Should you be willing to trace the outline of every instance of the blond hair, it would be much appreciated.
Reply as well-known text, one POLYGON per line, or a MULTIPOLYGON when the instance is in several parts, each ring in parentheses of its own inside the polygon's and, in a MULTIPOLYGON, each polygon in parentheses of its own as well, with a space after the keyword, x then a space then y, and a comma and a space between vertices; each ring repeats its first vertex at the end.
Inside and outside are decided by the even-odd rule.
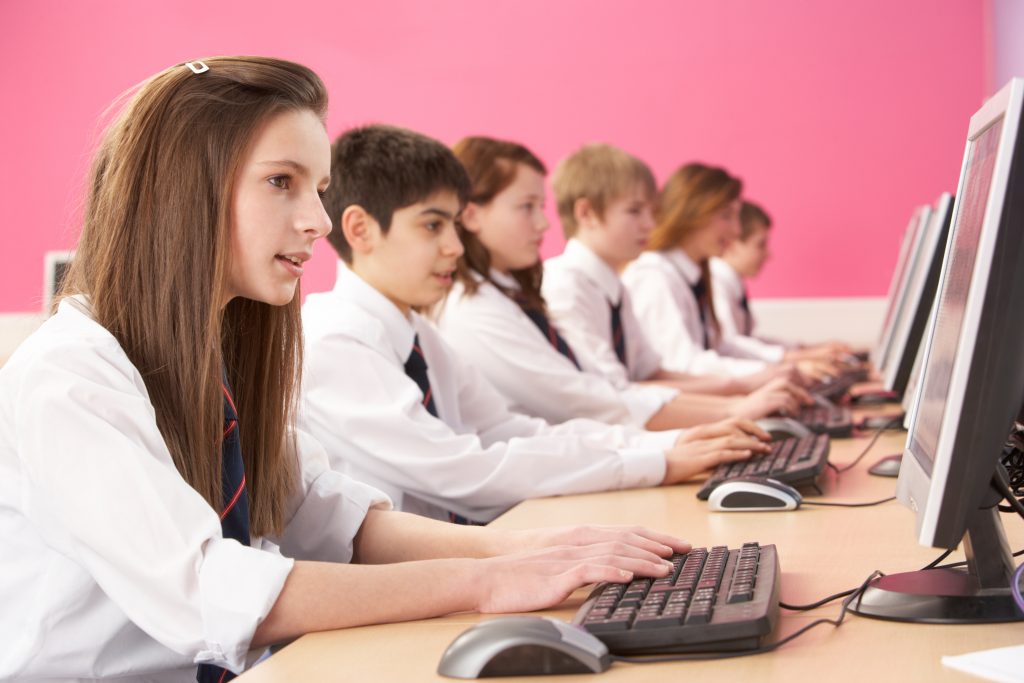
POLYGON ((586 199, 599 217, 603 219, 604 212, 611 203, 624 196, 638 185, 642 187, 652 202, 656 194, 656 183, 650 168, 641 160, 618 148, 604 143, 593 143, 584 146, 560 162, 552 174, 552 184, 559 216, 566 239, 572 238, 579 229, 575 216, 575 204, 580 199, 586 199))

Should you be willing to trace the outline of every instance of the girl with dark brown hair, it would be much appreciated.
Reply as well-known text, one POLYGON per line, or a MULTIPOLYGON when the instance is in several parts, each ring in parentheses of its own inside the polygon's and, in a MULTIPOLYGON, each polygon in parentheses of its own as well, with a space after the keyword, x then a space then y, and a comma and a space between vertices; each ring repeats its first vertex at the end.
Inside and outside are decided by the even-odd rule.
POLYGON ((512 532, 460 527, 394 512, 384 494, 330 470, 323 449, 293 428, 301 355, 298 283, 314 243, 332 228, 319 197, 329 182, 330 148, 324 125, 327 92, 316 74, 297 64, 260 57, 219 57, 172 66, 139 86, 103 139, 92 170, 87 211, 74 264, 55 315, 22 345, 0 372, 0 582, 0 635, 6 647, 0 678, 224 681, 245 668, 266 646, 312 631, 433 616, 461 610, 522 611, 555 605, 582 584, 667 573, 663 557, 688 546, 677 539, 645 530, 595 527, 512 532))

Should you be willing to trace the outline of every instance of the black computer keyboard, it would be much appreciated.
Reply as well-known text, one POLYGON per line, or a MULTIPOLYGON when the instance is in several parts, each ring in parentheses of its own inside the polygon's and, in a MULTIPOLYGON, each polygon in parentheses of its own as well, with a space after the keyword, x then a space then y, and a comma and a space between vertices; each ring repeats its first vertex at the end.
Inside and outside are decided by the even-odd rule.
POLYGON ((628 584, 599 584, 578 611, 573 621, 603 641, 613 654, 668 653, 706 651, 733 651, 757 648, 773 630, 778 618, 778 577, 780 573, 775 546, 746 543, 741 548, 731 549, 721 546, 695 549, 672 557, 673 570, 667 577, 635 579, 628 584))
POLYGON ((854 385, 866 381, 869 376, 868 369, 860 367, 844 370, 839 376, 825 380, 819 380, 806 389, 812 394, 818 395, 830 400, 842 399, 854 385))
POLYGON ((828 405, 830 406, 815 405, 802 408, 794 418, 808 427, 813 432, 827 434, 834 438, 845 438, 851 436, 853 431, 853 423, 852 410, 847 406, 828 405))
POLYGON ((784 439, 772 443, 772 449, 768 454, 754 456, 748 460, 721 464, 714 470, 697 495, 701 500, 706 500, 714 488, 724 481, 741 477, 768 477, 796 487, 812 484, 822 473, 827 465, 831 438, 826 434, 815 434, 807 437, 784 439))

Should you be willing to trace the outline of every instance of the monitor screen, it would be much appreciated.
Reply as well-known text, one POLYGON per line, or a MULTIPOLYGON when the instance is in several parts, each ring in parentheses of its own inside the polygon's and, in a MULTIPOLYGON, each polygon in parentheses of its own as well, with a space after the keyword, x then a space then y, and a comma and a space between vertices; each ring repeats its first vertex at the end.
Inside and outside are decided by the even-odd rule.
POLYGON ((950 566, 886 575, 872 580, 851 609, 863 615, 894 620, 939 623, 974 623, 1024 620, 1024 610, 1018 609, 1010 594, 1010 581, 1015 569, 997 504, 1011 496, 999 458, 1024 398, 1024 316, 1020 316, 1024 288, 1024 146, 1020 130, 1024 96, 1024 79, 1017 79, 986 102, 971 120, 933 316, 923 353, 920 386, 897 484, 897 498, 916 513, 918 543, 952 549, 962 544, 966 558, 966 570, 950 566))
POLYGON ((919 403, 915 411, 916 418, 908 438, 911 451, 927 473, 931 474, 957 350, 988 197, 1003 123, 1001 117, 987 128, 970 146, 966 162, 964 186, 960 196, 941 291, 919 396, 919 403))

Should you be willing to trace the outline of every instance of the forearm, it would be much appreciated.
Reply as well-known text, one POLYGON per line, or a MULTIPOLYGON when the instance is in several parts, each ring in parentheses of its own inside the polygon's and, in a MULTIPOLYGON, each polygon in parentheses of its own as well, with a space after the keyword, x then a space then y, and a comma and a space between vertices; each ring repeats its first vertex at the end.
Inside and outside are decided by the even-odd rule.
POLYGON ((742 384, 733 377, 717 375, 696 375, 660 369, 646 381, 652 383, 672 386, 689 393, 722 396, 728 396, 746 392, 742 384))
POLYGON ((672 400, 663 405, 661 409, 650 418, 645 426, 649 430, 655 431, 683 427, 691 427, 727 418, 731 415, 732 399, 720 396, 680 393, 672 400))
POLYGON ((375 566, 313 562, 296 562, 270 612, 257 629, 252 640, 252 647, 257 648, 288 640, 310 632, 337 629, 363 625, 419 619, 476 609, 478 600, 473 591, 475 584, 475 560, 448 559, 375 566))
POLYGON ((363 564, 378 564, 455 557, 477 558, 493 556, 517 550, 508 546, 505 532, 478 526, 459 525, 402 512, 379 510, 370 510, 355 539, 353 561, 363 564))

